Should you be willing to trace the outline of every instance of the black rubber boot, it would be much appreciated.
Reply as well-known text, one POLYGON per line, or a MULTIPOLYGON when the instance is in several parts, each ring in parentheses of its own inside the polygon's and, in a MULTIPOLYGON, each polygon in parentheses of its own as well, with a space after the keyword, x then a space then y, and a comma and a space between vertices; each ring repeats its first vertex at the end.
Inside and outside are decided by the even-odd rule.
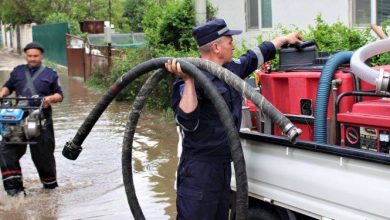
POLYGON ((17 196, 20 192, 24 192, 23 182, 21 178, 12 178, 14 179, 10 179, 3 181, 5 190, 9 196, 17 196))
POLYGON ((54 188, 58 187, 58 185, 56 181, 55 183, 47 184, 43 184, 43 187, 46 189, 56 189, 54 188))
POLYGON ((25 197, 26 195, 26 194, 24 190, 22 189, 9 189, 7 190, 6 191, 8 196, 15 197, 19 195, 21 193, 23 193, 25 197))

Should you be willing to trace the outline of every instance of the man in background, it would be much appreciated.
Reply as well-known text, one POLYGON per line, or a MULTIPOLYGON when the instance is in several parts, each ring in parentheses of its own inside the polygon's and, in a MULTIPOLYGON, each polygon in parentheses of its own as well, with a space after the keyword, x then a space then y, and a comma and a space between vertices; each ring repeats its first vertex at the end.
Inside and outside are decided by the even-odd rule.
MULTIPOLYGON (((42 63, 44 55, 44 49, 39 43, 33 42, 26 45, 24 51, 27 64, 18 66, 13 69, 8 80, 0 90, 0 97, 5 97, 15 92, 17 97, 43 97, 43 114, 45 122, 39 136, 29 140, 38 144, 30 144, 30 148, 32 159, 38 171, 39 176, 44 188, 53 189, 58 186, 56 176, 56 167, 54 153, 55 144, 51 104, 63 101, 63 93, 58 81, 58 76, 55 70, 44 66, 42 63)), ((25 154, 27 148, 26 144, 10 144, 0 143, 0 165, 2 174, 3 184, 8 195, 15 196, 24 190, 22 177, 22 173, 19 161, 21 157, 25 154)))

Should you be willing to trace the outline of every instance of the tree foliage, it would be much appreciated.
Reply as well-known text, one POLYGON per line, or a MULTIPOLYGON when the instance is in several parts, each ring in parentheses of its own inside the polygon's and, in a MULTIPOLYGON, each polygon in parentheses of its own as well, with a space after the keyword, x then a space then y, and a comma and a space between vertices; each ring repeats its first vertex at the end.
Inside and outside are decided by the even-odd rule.
MULTIPOLYGON (((109 20, 109 0, 27 0, 2 0, 0 3, 0 16, 3 23, 13 25, 31 23, 41 24, 45 22, 48 16, 56 16, 52 14, 59 13, 66 14, 70 21, 74 20, 78 22, 91 19, 102 20, 109 20)), ((126 28, 126 20, 122 17, 125 0, 112 0, 112 23, 119 28, 126 28)))
POLYGON ((16 24, 30 23, 34 22, 35 19, 32 14, 28 7, 29 7, 28 3, 27 1, 19 0, 3 0, 1 3, 0 8, 0 12, 1 18, 4 23, 15 25, 16 24))
POLYGON ((209 0, 206 0, 206 17, 208 21, 214 19, 217 13, 218 9, 218 8, 213 5, 209 0))
MULTIPOLYGON (((313 25, 309 25, 306 29, 300 29, 296 27, 288 28, 279 25, 266 35, 258 37, 258 43, 263 42, 263 37, 267 39, 272 39, 278 36, 281 36, 293 32, 300 32, 305 40, 313 40, 317 43, 319 50, 333 54, 339 51, 354 51, 367 44, 378 39, 372 35, 371 30, 369 27, 363 29, 359 28, 351 28, 339 21, 334 23, 326 23, 323 19, 321 15, 318 15, 314 21, 313 25)), ((390 64, 390 51, 370 59, 371 66, 386 65, 390 64)), ((237 57, 245 52, 249 48, 255 45, 249 45, 245 42, 242 43, 234 52, 234 56, 237 57)), ((272 60, 272 69, 277 69, 279 65, 279 57, 277 53, 275 60, 272 60)), ((384 21, 381 25, 385 31, 390 21, 384 21)))
MULTIPOLYGON (((124 56, 113 61, 114 65, 111 75, 104 80, 107 84, 103 86, 108 86, 115 81, 125 72, 132 68, 136 65, 153 57, 171 56, 176 57, 197 56, 197 50, 195 41, 192 36, 192 29, 195 25, 195 14, 193 0, 144 0, 137 10, 127 10, 125 7, 125 12, 129 19, 134 19, 132 13, 141 13, 140 18, 142 18, 142 24, 136 28, 142 27, 149 44, 149 48, 144 48, 127 50, 124 56)), ((160 95, 163 94, 169 94, 172 88, 173 76, 169 75, 168 79, 161 81, 151 99, 148 99, 148 105, 152 107, 160 109, 168 107, 170 102, 169 95, 160 95)), ((138 79, 121 92, 119 99, 126 99, 133 100, 141 86, 148 76, 144 75, 138 79)), ((215 17, 216 11, 211 4, 208 4, 208 19, 215 17)), ((92 84, 102 84, 101 78, 97 75, 91 79, 92 84)), ((136 5, 137 0, 127 0, 132 2, 127 6, 136 5)), ((134 20, 133 25, 139 21, 134 20)))
MULTIPOLYGON (((168 0, 162 3, 162 1, 158 2, 154 0, 146 0, 145 3, 142 24, 145 35, 152 49, 154 49, 157 56, 177 56, 196 55, 197 47, 196 43, 192 35, 192 29, 196 26, 195 15, 195 10, 193 0, 168 0)), ((214 18, 217 10, 207 1, 207 14, 208 19, 214 18)))
POLYGON ((322 50, 328 52, 333 52, 343 50, 350 50, 354 51, 367 43, 373 40, 373 38, 370 33, 370 29, 369 28, 362 30, 351 28, 339 21, 332 24, 327 24, 322 18, 320 14, 315 20, 315 26, 308 26, 308 31, 305 37, 309 39, 314 39, 322 50))
POLYGON ((124 17, 126 22, 129 26, 131 32, 142 32, 143 28, 142 27, 142 23, 145 1, 141 0, 126 0, 124 4, 124 8, 123 17, 124 17))
POLYGON ((167 45, 173 47, 177 51, 182 51, 180 50, 188 51, 192 49, 196 49, 196 44, 192 35, 192 29, 195 25, 195 16, 194 5, 192 4, 192 0, 184 0, 179 2, 175 1, 169 1, 167 5, 158 28, 159 30, 160 39, 158 43, 161 45, 167 45))
POLYGON ((46 17, 45 23, 49 24, 62 23, 68 23, 70 32, 73 35, 80 35, 81 33, 80 26, 77 20, 70 18, 67 14, 59 12, 55 12, 46 17))

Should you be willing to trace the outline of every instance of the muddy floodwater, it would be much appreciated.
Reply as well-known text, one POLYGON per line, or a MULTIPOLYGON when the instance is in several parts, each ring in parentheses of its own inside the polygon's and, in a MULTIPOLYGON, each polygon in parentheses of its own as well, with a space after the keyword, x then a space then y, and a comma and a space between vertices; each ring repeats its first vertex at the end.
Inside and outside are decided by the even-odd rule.
MULTIPOLYGON (((17 198, 10 198, 6 195, 1 183, 0 192, 0 219, 131 219, 131 214, 127 202, 122 179, 121 160, 121 148, 124 130, 131 103, 121 102, 113 102, 101 117, 84 143, 82 152, 76 161, 71 161, 63 157, 61 153, 65 143, 73 137, 91 109, 101 97, 101 93, 91 91, 85 88, 82 81, 61 74, 60 79, 65 97, 63 102, 54 106, 54 122, 56 142, 55 154, 57 165, 57 175, 60 187, 52 191, 44 190, 39 180, 37 172, 32 162, 29 149, 21 161, 21 165, 27 196, 21 196, 17 198)), ((175 219, 176 211, 175 202, 176 194, 174 189, 175 175, 177 164, 177 137, 175 125, 171 121, 163 119, 159 112, 143 111, 136 133, 133 154, 134 178, 138 197, 147 219, 175 219)), ((9 75, 9 71, 1 70, 0 75, 1 86, 9 75)))

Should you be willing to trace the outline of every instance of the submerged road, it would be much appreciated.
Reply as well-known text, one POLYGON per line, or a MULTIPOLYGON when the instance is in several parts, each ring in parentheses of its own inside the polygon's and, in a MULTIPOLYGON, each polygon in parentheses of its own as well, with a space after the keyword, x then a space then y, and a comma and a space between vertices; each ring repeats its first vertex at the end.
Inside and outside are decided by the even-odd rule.
MULTIPOLYGON (((55 155, 57 166, 59 188, 52 191, 44 190, 39 180, 37 172, 32 162, 29 149, 21 161, 27 196, 21 196, 17 198, 9 198, 1 185, 0 190, 0 219, 129 219, 131 215, 127 202, 122 179, 121 162, 121 147, 125 125, 131 104, 127 102, 113 102, 99 120, 83 145, 83 150, 77 161, 71 161, 63 157, 61 153, 65 142, 73 137, 91 109, 101 97, 101 93, 87 89, 82 81, 67 77, 67 73, 60 73, 60 82, 64 91, 65 98, 63 102, 53 106, 56 143, 55 155)), ((159 112, 145 111, 140 120, 134 142, 133 159, 135 185, 140 203, 147 219, 175 219, 176 211, 175 202, 176 194, 174 190, 175 175, 177 164, 177 136, 174 124, 168 120, 164 120, 159 112)), ((19 56, 0 49, 0 82, 2 86, 13 67, 25 61, 19 56)))

